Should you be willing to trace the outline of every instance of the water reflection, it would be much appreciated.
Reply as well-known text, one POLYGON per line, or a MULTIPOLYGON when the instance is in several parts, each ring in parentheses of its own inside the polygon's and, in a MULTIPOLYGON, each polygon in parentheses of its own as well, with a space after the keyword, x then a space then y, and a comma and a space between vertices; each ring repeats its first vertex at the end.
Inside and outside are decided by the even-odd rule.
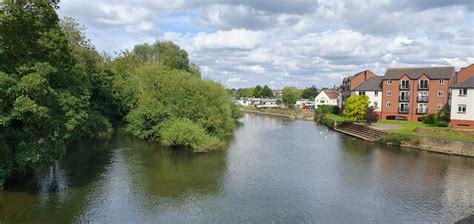
POLYGON ((384 146, 351 138, 328 130, 311 122, 253 114, 247 114, 243 119, 243 125, 236 131, 234 139, 228 150, 205 154, 171 150, 156 144, 138 140, 119 130, 110 139, 85 141, 70 146, 65 157, 37 175, 34 179, 0 194, 0 223, 56 223, 79 222, 108 223, 239 223, 244 222, 307 223, 322 222, 326 223, 407 222, 453 222, 472 213, 474 202, 474 159, 437 154, 384 146))

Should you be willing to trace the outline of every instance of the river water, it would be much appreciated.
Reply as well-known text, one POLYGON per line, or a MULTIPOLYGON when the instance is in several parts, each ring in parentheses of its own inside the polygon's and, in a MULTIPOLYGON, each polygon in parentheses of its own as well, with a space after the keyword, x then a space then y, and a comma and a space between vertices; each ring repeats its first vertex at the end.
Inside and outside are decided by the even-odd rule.
POLYGON ((37 173, 34 178, 0 193, 0 223, 55 223, 78 222, 109 223, 319 223, 357 223, 454 222, 474 213, 474 159, 389 147, 359 140, 331 131, 312 122, 252 114, 246 114, 228 149, 224 151, 209 153, 192 153, 167 149, 159 145, 138 140, 119 130, 109 139, 84 141, 69 147, 65 157, 48 169, 37 173))

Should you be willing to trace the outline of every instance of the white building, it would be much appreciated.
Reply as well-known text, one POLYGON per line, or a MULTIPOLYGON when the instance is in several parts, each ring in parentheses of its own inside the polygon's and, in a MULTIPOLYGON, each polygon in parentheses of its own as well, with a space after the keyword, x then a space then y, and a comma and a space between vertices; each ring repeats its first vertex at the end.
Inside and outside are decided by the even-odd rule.
POLYGON ((298 108, 304 108, 302 107, 307 106, 314 105, 314 101, 312 101, 308 99, 300 99, 296 101, 295 107, 298 108))
POLYGON ((464 81, 456 84, 451 87, 451 109, 450 113, 451 119, 451 127, 456 128, 470 129, 474 129, 474 77, 470 77, 464 81))
POLYGON ((381 112, 382 105, 382 77, 378 76, 376 76, 367 80, 363 83, 354 89, 351 93, 351 95, 364 95, 368 96, 370 102, 369 105, 373 107, 375 112, 381 112))
POLYGON ((334 90, 326 89, 322 91, 315 97, 315 107, 317 107, 321 105, 338 105, 338 93, 334 90))
POLYGON ((277 103, 277 99, 272 99, 274 98, 269 99, 265 98, 242 98, 238 100, 234 100, 234 103, 240 106, 245 107, 249 107, 268 108, 275 108, 280 106, 277 103))

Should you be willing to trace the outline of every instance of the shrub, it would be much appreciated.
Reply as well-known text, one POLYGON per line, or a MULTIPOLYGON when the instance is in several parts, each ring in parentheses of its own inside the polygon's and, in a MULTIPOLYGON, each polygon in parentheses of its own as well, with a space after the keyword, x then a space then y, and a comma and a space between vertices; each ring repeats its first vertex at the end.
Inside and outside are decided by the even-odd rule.
POLYGON ((440 127, 448 127, 449 126, 449 122, 443 121, 439 121, 438 123, 437 121, 437 126, 440 127))
POLYGON ((400 145, 404 143, 405 142, 410 140, 410 137, 406 135, 402 134, 398 134, 392 133, 381 138, 379 141, 380 142, 384 144, 400 145))
POLYGON ((449 112, 445 111, 441 111, 436 114, 429 114, 423 117, 423 123, 428 124, 433 126, 442 127, 448 127, 450 118, 449 112))
POLYGON ((160 142, 164 145, 169 146, 180 147, 189 149, 193 149, 199 151, 206 151, 220 148, 223 144, 218 139, 207 134, 204 128, 188 119, 184 118, 178 118, 164 121, 159 129, 160 138, 160 142))
POLYGON ((373 107, 369 107, 368 109, 367 107, 367 112, 365 116, 364 117, 367 123, 370 125, 373 123, 379 122, 378 121, 379 117, 377 116, 379 115, 374 112, 374 108, 373 107))
POLYGON ((339 112, 339 108, 338 106, 330 105, 321 105, 315 110, 315 114, 338 114, 339 112))

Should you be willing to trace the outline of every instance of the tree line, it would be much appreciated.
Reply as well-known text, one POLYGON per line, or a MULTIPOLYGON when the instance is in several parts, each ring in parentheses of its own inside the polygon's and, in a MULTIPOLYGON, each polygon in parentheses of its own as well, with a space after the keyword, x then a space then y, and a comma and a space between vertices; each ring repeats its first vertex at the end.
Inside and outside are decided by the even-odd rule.
POLYGON ((172 42, 160 42, 137 45, 130 51, 124 51, 115 58, 97 52, 84 33, 84 28, 73 18, 59 19, 56 12, 58 8, 57 1, 41 0, 20 1, 6 0, 0 3, 0 183, 0 190, 5 180, 30 171, 38 167, 46 165, 57 159, 63 154, 68 143, 85 138, 110 136, 115 124, 123 122, 129 132, 140 139, 160 141, 164 145, 203 151, 222 148, 235 127, 237 120, 241 115, 237 107, 231 103, 231 96, 221 84, 201 78, 199 67, 189 62, 188 53, 172 42))

